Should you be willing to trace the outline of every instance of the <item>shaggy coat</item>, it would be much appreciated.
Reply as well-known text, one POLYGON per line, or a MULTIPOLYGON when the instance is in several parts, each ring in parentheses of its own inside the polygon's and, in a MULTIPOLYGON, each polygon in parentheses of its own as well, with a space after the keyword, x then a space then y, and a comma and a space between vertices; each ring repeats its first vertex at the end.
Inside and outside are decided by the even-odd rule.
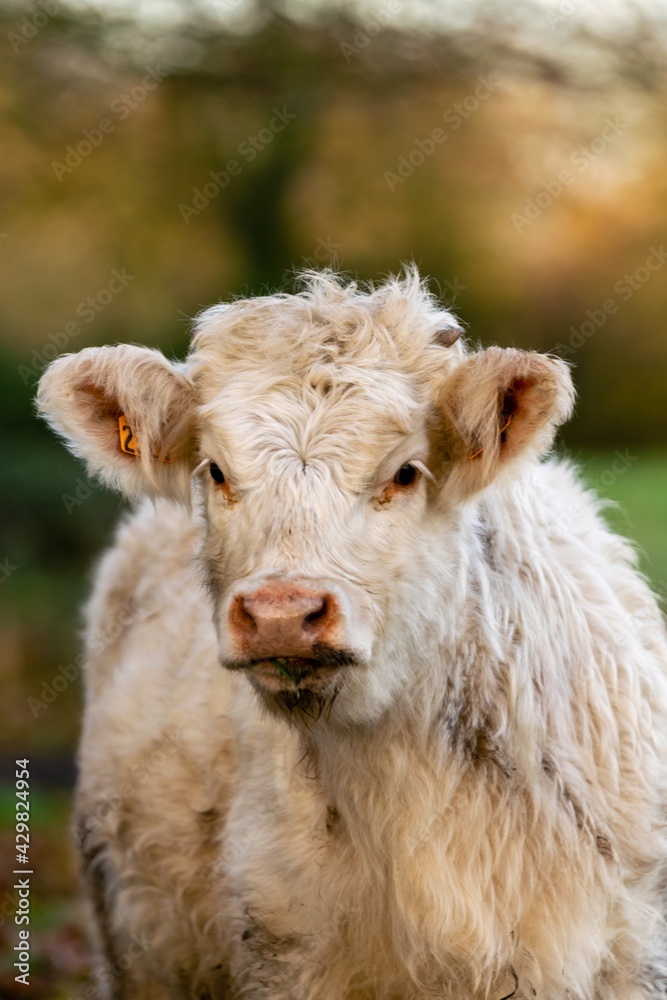
POLYGON ((97 941, 99 988, 112 1000, 242 1000, 519 1000, 642 1000, 667 996, 666 885, 667 699, 665 630, 655 598, 638 572, 632 547, 611 532, 570 464, 544 456, 574 400, 565 363, 536 353, 467 347, 455 319, 430 297, 414 271, 367 290, 325 273, 307 274, 302 291, 215 306, 200 317, 187 361, 173 365, 158 352, 133 346, 90 348, 54 361, 40 383, 40 410, 94 475, 140 501, 100 564, 87 612, 86 702, 76 808, 77 836, 97 941))

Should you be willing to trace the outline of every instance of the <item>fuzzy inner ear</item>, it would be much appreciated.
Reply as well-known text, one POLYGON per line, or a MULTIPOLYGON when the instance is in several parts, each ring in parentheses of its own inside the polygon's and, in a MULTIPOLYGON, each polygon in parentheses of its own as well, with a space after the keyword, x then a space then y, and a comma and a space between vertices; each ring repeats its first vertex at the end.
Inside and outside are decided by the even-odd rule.
POLYGON ((456 492, 469 494, 482 488, 517 459, 536 459, 551 446, 557 428, 571 413, 574 401, 574 390, 569 370, 564 362, 537 353, 493 347, 469 357, 463 361, 442 387, 438 403, 443 419, 443 450, 452 467, 449 483, 456 492))
POLYGON ((59 358, 50 365, 40 380, 37 401, 40 413, 65 440, 70 449, 87 462, 89 472, 107 484, 134 498, 144 492, 185 498, 189 497, 189 480, 195 457, 194 419, 195 411, 195 391, 189 380, 158 351, 129 345, 91 348, 59 358))

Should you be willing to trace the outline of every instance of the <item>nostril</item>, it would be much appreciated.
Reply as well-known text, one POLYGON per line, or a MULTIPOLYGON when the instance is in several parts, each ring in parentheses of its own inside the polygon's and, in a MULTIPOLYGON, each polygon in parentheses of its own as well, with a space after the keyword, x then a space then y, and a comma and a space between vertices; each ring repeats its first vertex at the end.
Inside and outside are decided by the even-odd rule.
POLYGON ((239 595, 234 602, 232 617, 235 625, 244 631, 248 632, 257 630, 257 623, 254 617, 248 609, 244 598, 239 595))
POLYGON ((281 655, 305 655, 315 642, 333 639, 329 633, 335 629, 339 613, 336 597, 330 593, 302 587, 289 583, 267 585, 250 593, 237 593, 230 602, 227 621, 230 637, 245 648, 246 652, 252 647, 253 654, 263 651, 276 652, 281 655))
POLYGON ((325 598, 321 602, 321 607, 305 616, 304 622, 309 623, 315 623, 327 617, 329 609, 329 601, 325 598))

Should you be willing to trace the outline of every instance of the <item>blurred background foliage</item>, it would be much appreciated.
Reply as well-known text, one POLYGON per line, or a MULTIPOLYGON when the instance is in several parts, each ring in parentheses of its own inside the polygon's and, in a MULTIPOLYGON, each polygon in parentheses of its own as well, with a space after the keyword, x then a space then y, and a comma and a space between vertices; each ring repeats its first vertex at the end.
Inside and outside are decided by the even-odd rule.
MULTIPOLYGON (((667 280, 666 64, 667 8, 660 0, 520 0, 516 2, 389 0, 349 3, 308 0, 152 0, 91 4, 0 0, 0 401, 3 420, 0 442, 0 681, 2 688, 0 759, 8 783, 16 754, 35 761, 38 841, 54 861, 41 881, 40 996, 70 996, 87 972, 76 919, 67 924, 74 873, 66 851, 67 795, 81 702, 77 678, 57 692, 52 683, 77 657, 78 610, 95 556, 109 539, 122 502, 98 488, 33 415, 32 401, 39 370, 60 351, 123 340, 158 345, 171 356, 184 355, 191 316, 216 300, 287 286, 297 266, 332 266, 371 280, 415 259, 437 293, 461 315, 475 340, 554 351, 572 362, 581 402, 562 439, 598 490, 622 503, 610 515, 619 529, 639 540, 644 568, 661 591, 667 578, 666 494, 667 280)), ((16 991, 9 966, 0 968, 1 995, 16 991)))

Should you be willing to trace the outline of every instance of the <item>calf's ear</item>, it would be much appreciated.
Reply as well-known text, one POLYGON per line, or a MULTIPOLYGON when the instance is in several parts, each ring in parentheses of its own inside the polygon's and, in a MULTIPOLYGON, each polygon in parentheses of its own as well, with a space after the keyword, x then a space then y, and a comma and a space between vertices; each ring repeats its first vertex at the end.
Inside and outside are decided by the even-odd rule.
POLYGON ((134 498, 144 493, 188 499, 189 479, 195 458, 195 395, 193 386, 184 374, 158 351, 129 345, 85 349, 59 358, 49 366, 40 379, 37 397, 38 411, 64 440, 72 452, 86 461, 89 472, 105 483, 134 498))
POLYGON ((466 358, 446 380, 439 393, 438 406, 442 416, 442 450, 450 468, 447 490, 465 496, 482 489, 498 475, 521 460, 536 459, 551 446, 557 427, 572 414, 574 390, 568 366, 560 360, 533 352, 493 347, 466 358))

